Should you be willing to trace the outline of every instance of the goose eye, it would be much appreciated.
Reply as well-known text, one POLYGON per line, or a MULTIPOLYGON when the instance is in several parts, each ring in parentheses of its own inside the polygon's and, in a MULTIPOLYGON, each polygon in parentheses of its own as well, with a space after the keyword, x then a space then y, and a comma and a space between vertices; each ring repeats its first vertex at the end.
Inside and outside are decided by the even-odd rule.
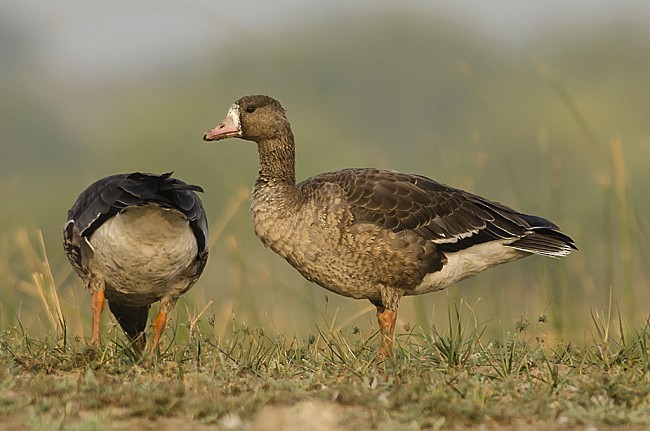
POLYGON ((250 106, 246 108, 246 112, 251 113, 253 113, 256 109, 256 107, 254 106, 250 106))

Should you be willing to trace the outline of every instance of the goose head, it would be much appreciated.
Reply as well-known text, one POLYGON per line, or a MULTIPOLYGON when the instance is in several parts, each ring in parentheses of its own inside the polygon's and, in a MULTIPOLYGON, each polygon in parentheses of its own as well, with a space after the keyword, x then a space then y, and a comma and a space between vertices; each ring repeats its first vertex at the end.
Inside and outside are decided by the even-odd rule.
POLYGON ((278 101, 268 96, 261 95, 245 96, 236 101, 230 108, 224 120, 219 123, 216 127, 205 133, 203 139, 207 141, 216 141, 236 137, 247 140, 258 142, 278 139, 291 134, 290 127, 283 108, 278 101))

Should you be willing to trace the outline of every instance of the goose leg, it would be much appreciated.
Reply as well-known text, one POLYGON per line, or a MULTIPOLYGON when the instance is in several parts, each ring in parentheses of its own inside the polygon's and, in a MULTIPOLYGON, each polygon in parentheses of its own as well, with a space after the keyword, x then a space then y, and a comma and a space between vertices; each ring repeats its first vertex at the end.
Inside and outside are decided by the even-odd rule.
POLYGON ((397 310, 390 310, 382 306, 377 306, 377 317, 382 338, 382 346, 380 350, 380 357, 385 358, 393 352, 394 331, 397 319, 397 310))
POLYGON ((151 347, 151 353, 154 353, 157 346, 164 331, 166 324, 168 316, 171 311, 174 307, 178 298, 163 297, 160 302, 160 309, 158 314, 153 323, 153 341, 151 347))
POLYGON ((167 319, 168 314, 166 310, 161 306, 160 310, 157 316, 154 320, 153 325, 153 340, 150 352, 154 353, 157 346, 164 331, 166 325, 167 319))
POLYGON ((101 316, 104 306, 104 290, 95 290, 92 294, 92 303, 91 307, 92 311, 92 335, 90 343, 94 345, 99 345, 100 331, 100 320, 101 316))

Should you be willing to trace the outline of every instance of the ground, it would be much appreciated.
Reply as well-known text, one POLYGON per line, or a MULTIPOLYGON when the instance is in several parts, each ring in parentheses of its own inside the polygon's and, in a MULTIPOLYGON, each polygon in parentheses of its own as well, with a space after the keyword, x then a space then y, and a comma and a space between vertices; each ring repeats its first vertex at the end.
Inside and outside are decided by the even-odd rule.
POLYGON ((97 349, 89 347, 84 339, 33 339, 17 330, 4 331, 0 339, 0 427, 4 430, 64 429, 69 430, 240 430, 245 431, 284 430, 468 430, 495 431, 518 430, 642 430, 650 426, 650 367, 647 328, 635 331, 636 336, 617 340, 592 340, 579 348, 570 344, 549 345, 523 333, 509 334, 504 340, 482 340, 479 332, 454 332, 453 326, 446 332, 427 335, 400 334, 394 356, 380 360, 377 335, 367 337, 354 331, 331 333, 323 330, 305 340, 289 339, 241 326, 229 336, 219 339, 196 333, 187 341, 166 342, 160 354, 142 360, 135 357, 118 330, 97 349))

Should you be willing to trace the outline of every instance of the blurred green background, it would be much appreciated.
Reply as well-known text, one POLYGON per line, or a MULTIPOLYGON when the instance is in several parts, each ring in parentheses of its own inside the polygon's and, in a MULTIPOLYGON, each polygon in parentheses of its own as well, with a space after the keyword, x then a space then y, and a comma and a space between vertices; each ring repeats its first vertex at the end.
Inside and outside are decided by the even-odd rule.
POLYGON ((508 332, 518 322, 546 320, 541 331, 561 339, 580 339, 591 326, 591 313, 606 313, 611 304, 631 324, 641 324, 648 317, 650 145, 650 6, 628 2, 462 2, 411 2, 407 7, 385 2, 328 2, 318 5, 255 1, 240 5, 205 2, 68 2, 61 4, 9 1, 0 5, 0 152, 0 323, 4 329, 19 323, 33 333, 46 333, 52 326, 44 303, 53 304, 53 297, 40 298, 55 286, 69 333, 80 336, 90 324, 89 296, 64 259, 60 232, 68 210, 81 190, 100 177, 119 172, 174 172, 177 177, 205 188, 203 200, 211 222, 213 244, 207 270, 192 291, 179 302, 177 320, 197 314, 209 303, 206 315, 217 333, 224 332, 233 318, 290 336, 312 334, 316 323, 372 331, 375 309, 367 302, 338 297, 308 282, 254 238, 245 191, 251 188, 258 168, 255 144, 239 140, 203 143, 202 134, 221 120, 234 100, 246 94, 268 94, 282 101, 297 138, 297 178, 346 167, 373 166, 422 174, 554 221, 575 239, 581 251, 561 260, 533 258, 499 267, 443 292, 402 300, 399 323, 428 326, 447 320, 447 300, 469 304, 479 321, 508 332), (39 231, 44 239, 45 253, 40 249, 39 231), (48 264, 54 278, 48 281, 48 264))

